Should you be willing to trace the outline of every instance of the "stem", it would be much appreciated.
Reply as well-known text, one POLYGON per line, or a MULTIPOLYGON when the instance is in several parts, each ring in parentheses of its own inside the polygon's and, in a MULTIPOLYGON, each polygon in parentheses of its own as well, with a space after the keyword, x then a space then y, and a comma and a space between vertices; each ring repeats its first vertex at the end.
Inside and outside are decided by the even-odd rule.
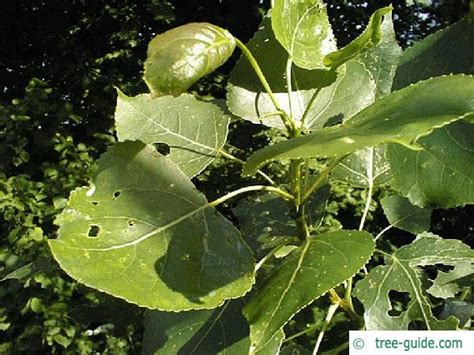
POLYGON ((295 126, 293 120, 289 118, 287 114, 281 108, 266 79, 258 63, 252 54, 246 46, 239 39, 235 38, 236 44, 238 48, 240 48, 242 52, 245 56, 251 65, 265 90, 268 94, 277 112, 281 112, 280 116, 288 132, 294 132, 295 126))
POLYGON ((287 61, 286 70, 286 79, 287 87, 288 99, 289 105, 290 117, 293 117, 292 100, 292 66, 293 62, 291 57, 288 57, 287 61))
POLYGON ((330 305, 321 331, 318 336, 313 352, 313 355, 316 355, 318 351, 325 333, 326 331, 329 327, 331 321, 335 313, 339 306, 338 302, 335 303, 330 305))
POLYGON ((254 191, 263 191, 272 192, 280 195, 286 200, 293 200, 293 196, 285 191, 282 190, 276 187, 271 186, 259 185, 252 186, 248 186, 231 192, 211 202, 209 202, 207 206, 212 206, 214 207, 230 199, 243 193, 254 191))
MULTIPOLYGON (((305 109, 305 110, 302 116, 300 126, 303 127, 304 125, 304 123, 309 113, 311 108, 318 96, 321 91, 322 91, 323 87, 324 86, 321 86, 316 89, 315 93, 314 93, 305 109)), ((335 69, 332 70, 327 72, 322 78, 322 80, 325 80, 327 75, 333 71, 335 71, 335 69)))
MULTIPOLYGON (((367 172, 368 190, 367 194, 367 198, 363 214, 360 223, 359 227, 359 231, 362 231, 369 211, 370 205, 372 199, 373 187, 373 167, 372 163, 371 163, 368 168, 367 172)), ((372 147, 370 150, 370 157, 369 161, 372 162, 373 160, 373 153, 374 151, 372 147)))
POLYGON ((351 276, 351 278, 347 280, 347 284, 345 289, 344 300, 347 306, 354 314, 356 313, 353 304, 351 295, 352 289, 353 279, 351 276))
MULTIPOLYGON (((227 152, 222 149, 219 149, 218 152, 219 153, 223 156, 231 160, 243 165, 245 162, 237 157, 227 152)), ((264 179, 268 181, 271 185, 275 185, 276 187, 276 184, 269 176, 259 169, 257 170, 257 174, 261 175, 264 179)))
POLYGON ((307 191, 303 194, 302 199, 302 204, 306 203, 314 192, 323 184, 326 178, 335 166, 347 156, 345 155, 332 159, 328 166, 321 172, 318 175, 316 179, 307 191))
POLYGON ((382 235, 393 227, 394 226, 390 225, 386 227, 379 233, 378 233, 374 239, 374 241, 377 241, 382 235))
POLYGON ((283 343, 285 343, 301 336, 317 328, 318 328, 319 325, 318 324, 314 324, 309 327, 288 337, 283 340, 283 343))
POLYGON ((304 124, 307 117, 310 111, 311 106, 312 106, 322 89, 322 87, 319 87, 315 92, 311 98, 307 106, 306 107, 301 119, 300 124, 301 127, 304 127, 304 124))

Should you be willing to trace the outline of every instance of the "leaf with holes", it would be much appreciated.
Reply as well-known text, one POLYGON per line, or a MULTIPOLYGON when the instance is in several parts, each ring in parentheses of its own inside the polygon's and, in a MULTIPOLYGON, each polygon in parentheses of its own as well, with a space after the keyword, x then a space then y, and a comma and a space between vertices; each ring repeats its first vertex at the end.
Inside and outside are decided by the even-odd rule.
POLYGON ((322 0, 275 0, 272 9, 272 27, 276 38, 286 50, 296 65, 306 69, 324 68, 323 60, 324 56, 336 50, 337 48, 335 40, 328 17, 325 4, 322 0))
POLYGON ((120 141, 129 140, 140 140, 148 144, 155 143, 164 143, 171 147, 169 157, 188 177, 192 177, 199 173, 212 162, 225 143, 227 137, 229 118, 218 106, 212 103, 200 101, 190 95, 185 94, 175 98, 171 96, 156 97, 146 94, 139 95, 134 97, 129 97, 118 91, 117 105, 115 113, 116 129, 120 141))
POLYGON ((262 286, 253 294, 250 301, 244 309, 244 313, 250 324, 251 351, 257 351, 271 340, 275 333, 279 331, 298 311, 311 302, 355 274, 359 269, 363 267, 373 253, 374 245, 372 236, 366 232, 350 231, 339 231, 321 234, 307 239, 303 245, 286 256, 283 263, 275 269, 262 286))
POLYGON ((185 91, 200 78, 210 73, 227 61, 234 51, 236 44, 235 38, 227 31, 217 26, 207 23, 192 23, 177 27, 155 37, 148 45, 147 58, 145 62, 144 79, 150 90, 155 95, 178 95, 185 91))
POLYGON ((213 308, 222 304, 226 299, 239 297, 247 292, 253 283, 254 263, 251 253, 232 224, 209 205, 205 198, 182 172, 167 158, 157 153, 152 147, 140 142, 127 141, 115 145, 99 159, 96 173, 92 180, 92 187, 77 189, 72 193, 67 206, 59 220, 59 238, 49 242, 53 255, 63 269, 72 277, 89 286, 147 308, 176 311, 213 308))
POLYGON ((430 233, 424 233, 419 235, 413 243, 400 248, 391 255, 386 254, 386 265, 378 266, 371 270, 367 276, 357 283, 354 295, 363 303, 365 311, 364 315, 366 330, 407 330, 411 322, 421 321, 427 330, 442 330, 455 329, 458 321, 452 317, 442 321, 435 318, 432 313, 429 301, 424 293, 420 277, 421 267, 432 265, 442 265, 455 266, 461 263, 474 262, 474 251, 458 240, 446 240, 430 233), (410 299, 404 312, 397 316, 389 316, 390 302, 389 294, 390 290, 409 294, 410 299))
POLYGON ((448 77, 440 77, 426 80, 388 95, 361 111, 342 125, 323 129, 310 134, 264 148, 251 155, 244 167, 243 174, 248 175, 252 174, 261 166, 271 160, 289 158, 309 158, 319 156, 334 156, 346 154, 368 147, 390 142, 402 144, 414 148, 419 149, 415 142, 421 137, 428 134, 435 128, 440 127, 469 115, 474 111, 474 78, 470 76, 456 75, 448 77))
POLYGON ((431 223, 431 218, 432 208, 422 208, 412 205, 409 200, 401 196, 394 195, 392 196, 387 196, 380 201, 386 216, 390 224, 395 227, 415 234, 429 230, 431 223))
POLYGON ((426 291, 434 297, 445 299, 451 298, 461 291, 463 287, 472 287, 474 280, 474 263, 472 259, 471 261, 459 263, 455 265, 454 269, 447 272, 439 271, 431 287, 426 291))

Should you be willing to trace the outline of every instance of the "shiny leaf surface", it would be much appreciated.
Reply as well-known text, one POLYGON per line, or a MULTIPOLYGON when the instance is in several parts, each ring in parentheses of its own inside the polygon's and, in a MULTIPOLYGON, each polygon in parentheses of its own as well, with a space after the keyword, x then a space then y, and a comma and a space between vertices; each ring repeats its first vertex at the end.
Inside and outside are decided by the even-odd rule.
POLYGON ((296 65, 308 69, 324 68, 323 57, 337 49, 334 37, 324 2, 320 0, 275 0, 272 9, 272 27, 277 39, 286 50, 296 65))
POLYGON ((177 27, 155 37, 148 45, 147 58, 145 62, 144 79, 150 90, 155 96, 166 95, 178 95, 184 92, 199 79, 212 72, 226 61, 232 54, 236 45, 234 37, 227 31, 209 23, 192 23, 177 27))
POLYGON ((245 164, 243 174, 252 174, 262 165, 272 160, 287 158, 308 158, 318 156, 334 156, 346 154, 368 147, 390 142, 402 144, 418 149, 415 143, 419 138, 430 133, 434 128, 441 127, 462 117, 474 111, 474 78, 470 76, 456 75, 455 76, 435 78, 427 80, 393 93, 379 100, 360 112, 340 126, 326 128, 308 135, 300 137, 267 147, 253 154, 245 164))

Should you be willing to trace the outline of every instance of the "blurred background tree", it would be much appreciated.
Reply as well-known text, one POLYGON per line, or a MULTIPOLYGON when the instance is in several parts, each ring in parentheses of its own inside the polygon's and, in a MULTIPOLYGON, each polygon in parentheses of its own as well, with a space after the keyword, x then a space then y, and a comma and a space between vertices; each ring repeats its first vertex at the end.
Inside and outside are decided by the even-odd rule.
MULTIPOLYGON (((243 41, 249 40, 257 28, 262 16, 270 5, 270 0, 146 0, 142 1, 110 0, 3 0, 0 5, 0 280, 0 354, 38 351, 46 353, 139 353, 142 329, 141 310, 82 286, 73 281, 56 266, 49 253, 46 240, 55 237, 54 219, 64 206, 70 190, 86 183, 94 160, 114 141, 113 114, 115 103, 115 85, 131 96, 147 90, 140 75, 148 41, 157 34, 179 25, 196 21, 210 22, 226 28, 243 41)), ((400 44, 405 47, 433 32, 454 22, 468 12, 469 0, 397 0, 393 2, 395 26, 400 44)), ((344 45, 362 31, 371 13, 376 9, 391 3, 384 0, 357 1, 329 0, 328 8, 339 43, 344 45)), ((467 208, 448 212, 438 212, 434 228, 449 236, 472 239, 472 225, 467 208)), ((238 52, 229 62, 207 78, 202 79, 191 90, 198 94, 224 98, 227 75, 238 57, 238 52)), ((232 125, 230 140, 235 147, 253 144, 255 148, 266 142, 259 134, 261 128, 240 122, 232 125)), ((223 180, 218 174, 238 174, 238 168, 226 167, 195 182, 217 192, 223 180)))

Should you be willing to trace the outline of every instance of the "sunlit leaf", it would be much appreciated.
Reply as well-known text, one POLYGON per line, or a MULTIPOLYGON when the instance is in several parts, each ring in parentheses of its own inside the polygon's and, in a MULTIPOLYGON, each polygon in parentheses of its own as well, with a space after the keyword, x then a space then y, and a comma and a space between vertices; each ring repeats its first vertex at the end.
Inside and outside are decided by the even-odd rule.
POLYGON ((350 231, 337 231, 318 235, 310 238, 302 245, 287 256, 282 264, 275 269, 271 275, 266 278, 264 285, 253 294, 250 301, 244 309, 244 314, 248 320, 250 325, 251 350, 256 351, 267 344, 272 338, 298 311, 311 302, 353 275, 368 261, 374 249, 374 244, 372 236, 366 232, 350 231))
POLYGON ((115 115, 117 133, 120 141, 137 139, 149 144, 154 143, 165 143, 171 148, 168 156, 187 176, 192 177, 200 172, 213 161, 219 150, 225 143, 227 137, 229 118, 218 106, 210 102, 203 102, 190 95, 182 95, 175 98, 171 96, 155 97, 148 94, 144 94, 133 97, 129 97, 118 91, 117 105, 115 115))
POLYGON ((375 187, 385 183, 390 180, 390 167, 385 154, 385 146, 378 146, 376 147, 371 147, 355 152, 338 164, 331 174, 331 178, 337 180, 347 182, 354 186, 366 188, 371 186, 375 187))
POLYGON ((415 144, 419 138, 430 133, 434 128, 441 127, 453 121, 458 120, 474 111, 474 78, 470 76, 456 75, 455 76, 435 78, 423 81, 384 97, 360 112, 340 126, 329 127, 311 134, 293 139, 267 147, 253 154, 245 164, 243 174, 252 174, 262 165, 272 160, 287 158, 308 158, 318 156, 334 156, 346 154, 368 147, 390 142, 402 144, 414 148, 419 148, 415 144))
POLYGON ((455 329, 458 321, 452 317, 442 321, 436 319, 433 315, 429 301, 424 293, 420 277, 421 267, 432 265, 449 265, 454 266, 460 263, 473 262, 474 258, 474 253, 469 247, 458 240, 449 240, 443 239, 430 233, 424 233, 419 235, 414 242, 397 250, 391 255, 386 255, 386 265, 380 265, 371 270, 367 276, 357 283, 354 295, 363 303, 365 311, 364 315, 366 330, 407 330, 411 322, 420 321, 429 330, 442 330, 455 329), (408 293, 410 299, 405 310, 395 317, 388 314, 391 309, 389 294, 391 290, 408 293))
POLYGON ((67 206, 59 220, 59 238, 49 242, 53 255, 63 269, 72 277, 89 286, 147 308, 176 311, 213 308, 222 304, 225 299, 239 297, 249 290, 253 282, 254 263, 250 251, 240 238, 239 233, 230 222, 212 208, 187 177, 169 160, 144 143, 127 141, 115 145, 99 159, 97 168, 90 187, 79 188, 72 193, 67 206))
POLYGON ((145 64, 144 79, 153 95, 178 95, 186 90, 194 83, 202 77, 212 72, 226 61, 233 53, 236 43, 234 37, 227 31, 217 26, 207 23, 192 23, 177 27, 157 36, 149 44, 145 64))
POLYGON ((304 68, 309 69, 323 68, 323 57, 337 49, 334 37, 324 2, 320 0, 275 0, 272 9, 272 27, 277 39, 286 50, 297 66, 304 68))
POLYGON ((409 200, 401 196, 394 195, 383 198, 380 202, 388 220, 391 225, 397 228, 408 231, 415 234, 429 230, 431 222, 431 218, 432 208, 422 208, 412 205, 409 200))
MULTIPOLYGON (((261 123, 268 126, 281 128, 285 127, 275 112, 275 108, 269 97, 245 56, 241 56, 231 74, 227 90, 228 108, 236 115, 255 123, 261 123)), ((288 113, 290 112, 285 73, 287 62, 287 54, 285 50, 276 40, 271 27, 270 18, 266 16, 258 30, 247 45, 255 58, 274 93, 280 106, 288 113)), ((292 112, 294 119, 298 120, 302 115, 306 105, 315 88, 327 86, 336 80, 336 74, 327 70, 306 70, 293 65, 292 74, 292 112)))

